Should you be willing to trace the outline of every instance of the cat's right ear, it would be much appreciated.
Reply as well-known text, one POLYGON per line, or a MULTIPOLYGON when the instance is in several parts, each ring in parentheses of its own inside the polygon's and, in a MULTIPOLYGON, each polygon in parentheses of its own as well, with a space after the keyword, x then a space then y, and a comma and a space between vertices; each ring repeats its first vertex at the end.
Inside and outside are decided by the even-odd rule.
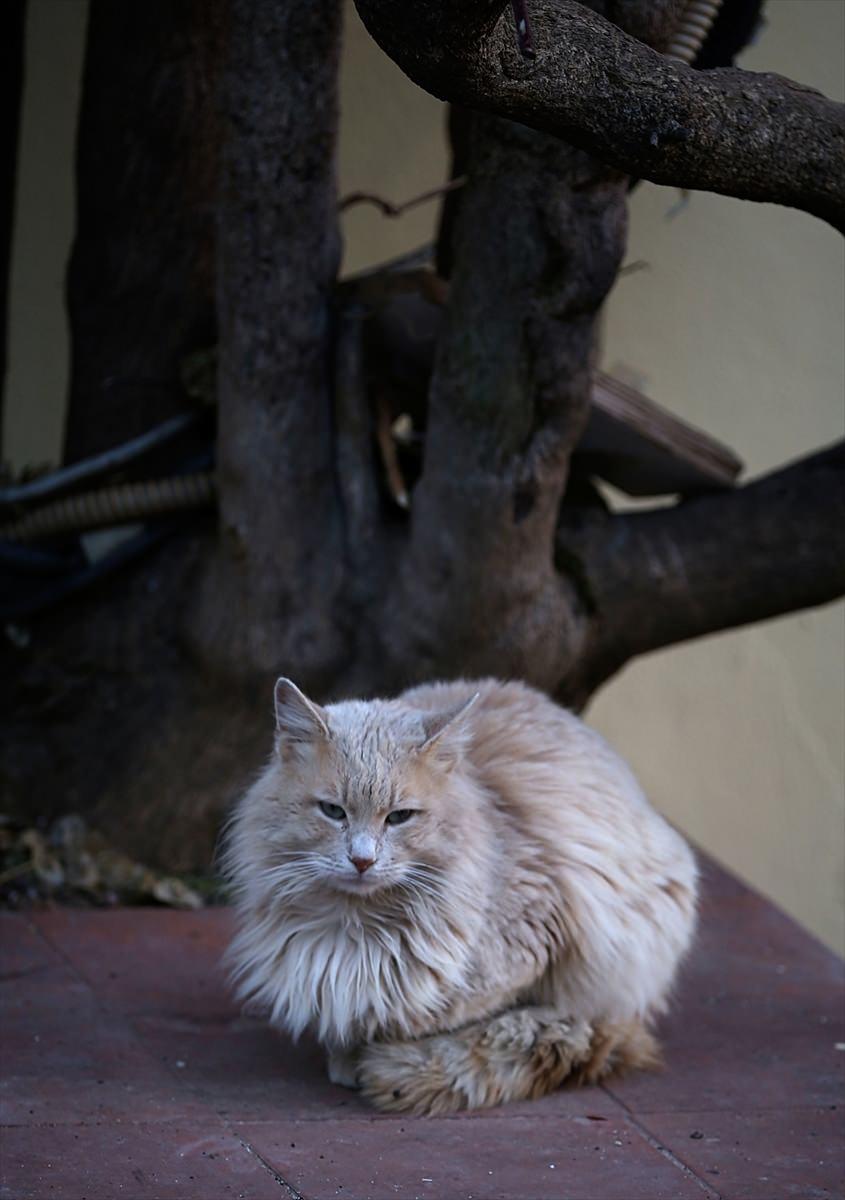
POLYGON ((330 735, 326 713, 322 708, 310 701, 291 680, 281 677, 275 682, 274 697, 277 739, 280 749, 309 745, 321 739, 327 739, 330 735))
POLYGON ((418 748, 418 753, 430 755, 439 761, 442 766, 451 769, 460 761, 471 738, 472 732, 468 715, 481 695, 477 692, 467 700, 452 708, 439 712, 426 713, 423 718, 424 739, 418 748))

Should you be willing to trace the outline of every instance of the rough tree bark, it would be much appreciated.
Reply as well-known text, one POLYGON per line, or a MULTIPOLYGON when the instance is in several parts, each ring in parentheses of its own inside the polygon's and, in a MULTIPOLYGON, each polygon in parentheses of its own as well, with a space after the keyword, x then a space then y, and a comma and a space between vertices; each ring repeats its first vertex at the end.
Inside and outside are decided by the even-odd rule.
MULTIPOLYGON (((826 174, 841 151, 841 116, 827 100, 782 81, 718 71, 709 83, 632 38, 631 33, 663 45, 679 4, 612 0, 586 8, 560 0, 533 0, 537 59, 520 59, 502 0, 358 0, 361 12, 390 54, 425 85, 480 110, 468 127, 469 178, 452 233, 450 307, 431 382, 423 465, 408 519, 387 503, 378 485, 362 346, 362 311, 333 288, 338 252, 333 172, 340 0, 216 0, 226 60, 218 60, 225 127, 216 269, 219 334, 219 514, 215 523, 176 534, 151 562, 33 626, 31 647, 5 645, 3 667, 17 676, 8 694, 3 779, 6 806, 45 815, 80 809, 135 853, 172 866, 205 866, 224 807, 266 753, 271 680, 282 671, 322 698, 391 691, 418 680, 469 672, 520 676, 578 707, 631 656, 676 641, 834 598, 845 590, 842 451, 828 452, 739 490, 633 516, 612 515, 581 489, 567 488, 570 458, 587 413, 595 319, 624 251, 626 173, 798 205, 834 221, 841 212, 841 185, 826 174)), ((158 263, 172 231, 146 225, 138 244, 158 263)), ((126 357, 122 341, 109 335, 96 372, 126 357)), ((80 235, 74 272, 97 253, 80 235)), ((89 342, 76 324, 80 371, 89 342)), ((111 202, 129 204, 120 185, 111 202)))
POLYGON ((464 671, 523 675, 551 691, 559 690, 579 649, 578 598, 567 578, 555 570, 551 546, 570 454, 586 420, 595 316, 620 264, 625 242, 625 177, 558 140, 497 119, 477 118, 471 137, 470 182, 464 192, 456 230, 449 318, 432 379, 424 469, 413 499, 410 536, 382 622, 388 661, 408 674, 428 676, 464 671), (548 630, 560 630, 556 653, 549 653, 548 630))
POLYGON ((332 295, 340 256, 334 171, 340 24, 339 0, 314 0, 306 5, 264 0, 229 0, 229 42, 223 94, 228 126, 218 221, 219 421, 220 538, 202 588, 195 635, 198 653, 225 674, 262 676, 283 669, 328 688, 345 654, 342 610, 335 601, 342 587, 343 553, 340 507, 336 493, 330 381, 333 339, 332 295))

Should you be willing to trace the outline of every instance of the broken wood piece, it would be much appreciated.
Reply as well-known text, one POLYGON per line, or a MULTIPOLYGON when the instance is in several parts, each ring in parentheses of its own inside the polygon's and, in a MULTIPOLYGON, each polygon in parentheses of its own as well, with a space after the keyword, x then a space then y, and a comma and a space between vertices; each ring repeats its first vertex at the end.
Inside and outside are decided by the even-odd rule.
POLYGON ((624 383, 598 370, 593 383, 591 412, 587 427, 575 451, 582 466, 633 497, 675 493, 688 494, 733 486, 744 465, 730 448, 624 383))

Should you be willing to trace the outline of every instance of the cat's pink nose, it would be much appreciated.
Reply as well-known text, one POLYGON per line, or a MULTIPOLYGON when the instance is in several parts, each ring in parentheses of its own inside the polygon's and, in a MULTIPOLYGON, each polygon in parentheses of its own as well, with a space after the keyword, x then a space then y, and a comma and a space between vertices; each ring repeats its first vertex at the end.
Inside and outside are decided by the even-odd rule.
POLYGON ((350 856, 352 862, 360 874, 365 873, 374 863, 375 859, 370 857, 362 857, 350 856))

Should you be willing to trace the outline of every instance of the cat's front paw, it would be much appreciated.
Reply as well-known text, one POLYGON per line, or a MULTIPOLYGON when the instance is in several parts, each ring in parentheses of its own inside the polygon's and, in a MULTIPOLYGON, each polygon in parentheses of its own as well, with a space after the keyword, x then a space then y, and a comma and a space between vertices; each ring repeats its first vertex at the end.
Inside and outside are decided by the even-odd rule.
POLYGON ((358 1048, 335 1048, 327 1050, 327 1070, 330 1081, 334 1084, 352 1089, 357 1089, 361 1086, 358 1075, 360 1054, 358 1048))

